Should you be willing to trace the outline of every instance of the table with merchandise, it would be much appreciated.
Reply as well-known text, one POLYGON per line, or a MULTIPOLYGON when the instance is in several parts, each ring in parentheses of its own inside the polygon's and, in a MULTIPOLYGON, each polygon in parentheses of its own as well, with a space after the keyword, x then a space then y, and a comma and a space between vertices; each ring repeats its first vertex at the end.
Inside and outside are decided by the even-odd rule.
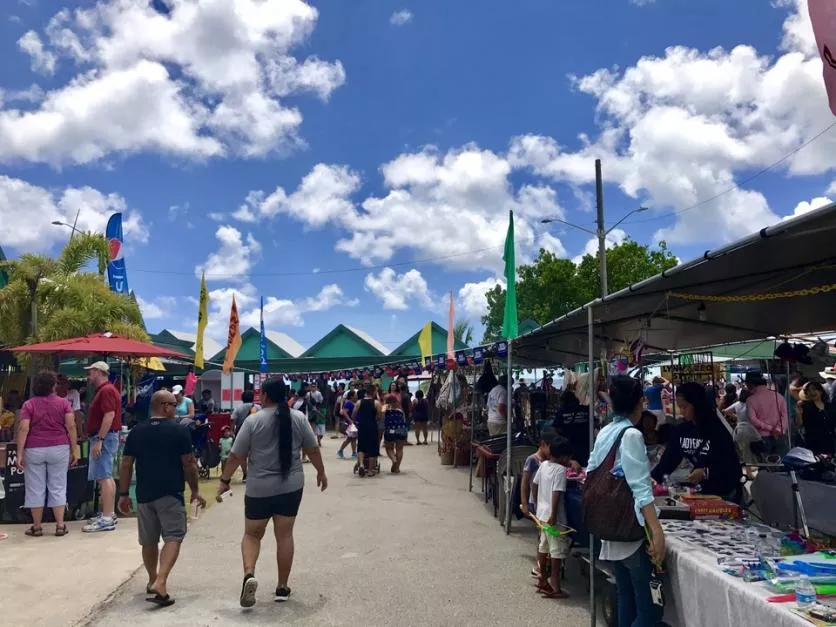
POLYGON ((812 582, 819 594, 819 602, 813 608, 814 614, 827 614, 827 602, 834 603, 827 595, 836 591, 836 551, 823 551, 794 555, 786 553, 802 553, 805 547, 802 539, 792 534, 785 534, 767 526, 726 520, 662 520, 667 546, 666 568, 668 581, 665 620, 674 625, 697 626, 758 626, 781 627, 834 624, 798 612, 795 600, 795 586, 800 578, 812 582))

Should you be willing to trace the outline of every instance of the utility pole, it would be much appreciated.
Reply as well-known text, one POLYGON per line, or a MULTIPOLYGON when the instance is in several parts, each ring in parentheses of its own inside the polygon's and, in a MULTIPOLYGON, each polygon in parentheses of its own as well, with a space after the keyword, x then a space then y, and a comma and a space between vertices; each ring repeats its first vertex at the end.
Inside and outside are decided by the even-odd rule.
POLYGON ((596 186, 597 224, 598 249, 599 259, 600 287, 600 292, 601 298, 605 298, 608 293, 607 266, 606 255, 606 237, 607 233, 605 229, 604 214, 603 191, 603 186, 601 160, 596 158, 595 163, 596 186))

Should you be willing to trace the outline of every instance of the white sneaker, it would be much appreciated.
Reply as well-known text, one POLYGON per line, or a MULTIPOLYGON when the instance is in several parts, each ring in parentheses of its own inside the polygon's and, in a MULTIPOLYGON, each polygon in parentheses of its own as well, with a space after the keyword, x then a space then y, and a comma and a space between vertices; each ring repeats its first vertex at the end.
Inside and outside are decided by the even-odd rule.
POLYGON ((109 517, 101 516, 89 522, 82 528, 82 532, 91 533, 107 531, 111 531, 116 529, 116 524, 115 517, 109 517))

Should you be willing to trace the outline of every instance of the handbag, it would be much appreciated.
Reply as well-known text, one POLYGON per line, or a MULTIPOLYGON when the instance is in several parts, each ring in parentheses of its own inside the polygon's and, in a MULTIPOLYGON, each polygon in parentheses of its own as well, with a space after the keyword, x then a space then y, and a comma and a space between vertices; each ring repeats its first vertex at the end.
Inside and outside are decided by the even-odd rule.
POLYGON ((582 507, 585 523, 591 534, 603 540, 626 542, 637 541, 645 538, 645 534, 636 517, 632 491, 624 475, 618 476, 612 473, 619 448, 624 435, 632 426, 623 430, 618 436, 602 464, 587 474, 582 495, 582 507))

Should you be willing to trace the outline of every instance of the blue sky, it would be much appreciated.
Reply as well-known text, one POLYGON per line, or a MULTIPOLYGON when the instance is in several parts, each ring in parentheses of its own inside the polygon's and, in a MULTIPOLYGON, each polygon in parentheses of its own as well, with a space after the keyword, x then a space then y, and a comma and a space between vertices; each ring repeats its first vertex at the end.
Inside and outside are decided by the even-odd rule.
POLYGON ((237 293, 245 324, 257 321, 256 300, 266 297, 268 325, 309 346, 339 322, 362 328, 392 349, 432 317, 446 325, 445 294, 454 291, 459 314, 478 323, 486 290, 497 282, 508 208, 518 213, 518 260, 530 259, 541 246, 574 259, 590 247, 587 233, 538 222, 551 215, 592 228, 594 158, 603 158, 607 218, 610 224, 641 204, 651 209, 628 220, 612 236, 650 243, 663 238, 682 260, 835 197, 836 128, 798 151, 798 147, 832 123, 804 0, 760 1, 604 0, 597 11, 578 1, 467 2, 462 0, 383 1, 127 0, 73 3, 59 0, 9 0, 0 32, 0 238, 7 255, 57 250, 70 232, 49 224, 53 219, 72 220, 80 209, 80 227, 100 230, 113 210, 125 211, 128 276, 152 329, 194 329, 199 271, 206 269, 213 298, 210 333, 222 338, 232 292, 237 293), (788 155, 779 165, 743 185, 749 177, 788 155))

